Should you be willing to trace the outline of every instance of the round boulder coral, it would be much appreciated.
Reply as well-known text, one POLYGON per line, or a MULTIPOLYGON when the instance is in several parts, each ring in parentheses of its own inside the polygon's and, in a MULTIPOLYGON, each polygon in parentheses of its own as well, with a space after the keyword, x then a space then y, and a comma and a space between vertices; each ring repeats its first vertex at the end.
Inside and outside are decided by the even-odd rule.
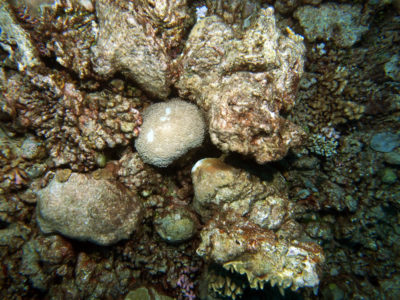
POLYGON ((120 185, 116 183, 103 179, 96 180, 89 175, 77 173, 72 173, 66 182, 61 182, 55 178, 50 182, 48 186, 38 192, 37 219, 39 226, 44 233, 58 232, 68 237, 84 241, 90 241, 102 245, 109 245, 123 239, 128 238, 138 225, 141 219, 141 202, 120 185))
POLYGON ((196 105, 180 100, 172 100, 168 102, 153 104, 146 109, 143 116, 143 122, 140 134, 135 143, 136 148, 143 161, 158 167, 166 167, 190 150, 199 146, 203 143, 205 126, 202 114, 196 105))

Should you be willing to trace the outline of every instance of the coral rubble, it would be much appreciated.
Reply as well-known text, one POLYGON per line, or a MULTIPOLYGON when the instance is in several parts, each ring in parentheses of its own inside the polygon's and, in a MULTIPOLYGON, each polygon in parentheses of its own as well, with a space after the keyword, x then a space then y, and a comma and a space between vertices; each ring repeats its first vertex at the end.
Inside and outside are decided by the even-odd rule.
POLYGON ((302 6, 293 14, 299 21, 302 27, 304 28, 306 36, 310 41, 314 41, 317 39, 321 39, 324 41, 332 40, 338 47, 350 47, 360 40, 362 34, 368 30, 368 26, 363 25, 362 14, 361 15, 362 6, 345 4, 340 5, 332 3, 322 4, 319 8, 311 6, 302 6))
POLYGON ((14 118, 13 125, 16 130, 21 130, 21 127, 29 127, 35 131, 38 136, 45 138, 45 144, 54 162, 58 166, 68 164, 75 170, 87 170, 97 165, 96 160, 106 147, 114 148, 118 145, 127 145, 132 138, 138 135, 138 127, 142 121, 140 113, 136 108, 140 105, 137 98, 128 98, 121 95, 115 95, 106 90, 89 93, 79 90, 73 82, 68 80, 66 74, 56 72, 44 75, 36 74, 33 78, 21 76, 17 74, 6 74, 2 79, 4 97, 1 102, 9 105, 10 109, 3 112, 14 118), (18 114, 13 116, 15 106, 19 106, 18 114), (24 82, 23 86, 18 84, 24 82), (42 92, 43 88, 47 92, 42 92))

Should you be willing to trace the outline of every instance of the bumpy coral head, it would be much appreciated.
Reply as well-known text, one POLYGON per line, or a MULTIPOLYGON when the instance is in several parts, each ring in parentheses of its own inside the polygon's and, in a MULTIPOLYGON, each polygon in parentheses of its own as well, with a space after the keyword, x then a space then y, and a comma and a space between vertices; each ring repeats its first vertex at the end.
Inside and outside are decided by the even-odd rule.
POLYGON ((190 150, 201 145, 204 139, 205 125, 201 111, 194 105, 178 99, 175 99, 167 102, 154 104, 146 109, 143 115, 143 122, 140 134, 135 142, 135 146, 139 154, 143 161, 158 167, 166 167, 190 150))

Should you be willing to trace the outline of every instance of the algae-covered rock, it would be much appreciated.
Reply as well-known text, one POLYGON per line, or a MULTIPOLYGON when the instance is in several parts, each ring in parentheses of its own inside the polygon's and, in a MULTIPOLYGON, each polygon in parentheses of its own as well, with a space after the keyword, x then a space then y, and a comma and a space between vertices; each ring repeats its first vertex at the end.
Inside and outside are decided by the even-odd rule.
POLYGON ((360 40, 363 33, 364 33, 370 28, 362 23, 362 6, 360 5, 339 4, 333 3, 327 3, 317 7, 306 5, 297 9, 294 15, 299 21, 304 30, 306 38, 312 42, 319 39, 326 41, 332 40, 338 47, 350 47, 360 40))
POLYGON ((388 184, 392 184, 396 182, 397 180, 397 176, 395 171, 391 168, 384 168, 381 175, 382 182, 388 184))
POLYGON ((389 152, 384 154, 384 159, 386 163, 394 165, 400 165, 400 153, 398 152, 389 152))
POLYGON ((287 207, 288 203, 284 193, 285 185, 280 174, 276 172, 272 177, 271 182, 262 182, 256 177, 243 170, 231 166, 215 158, 206 158, 197 162, 192 169, 192 177, 195 195, 193 203, 196 212, 200 214, 204 222, 217 213, 225 211, 234 210, 243 215, 249 213, 252 209, 251 217, 261 223, 266 224, 280 223, 282 218, 287 212, 287 207), (280 214, 271 215, 270 209, 283 212, 280 214), (266 208, 262 206, 267 203, 271 205, 266 208), (259 200, 263 203, 256 204, 259 200))
POLYGON ((129 237, 132 232, 136 229, 141 219, 141 204, 138 198, 122 186, 116 183, 102 179, 96 180, 89 175, 73 173, 66 182, 60 182, 55 179, 52 180, 47 187, 38 192, 37 219, 39 225, 42 231, 46 233, 57 232, 74 239, 85 241, 90 241, 102 245, 108 245, 129 237))
POLYGON ((118 4, 102 0, 96 2, 96 13, 99 23, 99 28, 98 37, 96 43, 92 48, 94 55, 93 60, 95 72, 106 77, 110 77, 117 72, 120 71, 137 82, 144 90, 150 94, 159 98, 166 98, 170 91, 170 76, 168 67, 170 60, 163 46, 163 41, 157 38, 155 34, 155 29, 149 27, 145 28, 141 23, 143 22, 131 3, 128 9, 122 8, 118 4))
POLYGON ((170 296, 160 295, 154 288, 140 287, 130 292, 129 292, 124 299, 127 300, 173 300, 173 298, 169 297, 170 296))
POLYGON ((162 211, 158 212, 154 220, 155 228, 157 232, 163 240, 173 243, 177 243, 182 242, 191 238, 196 233, 196 229, 197 221, 194 214, 190 212, 183 207, 168 207, 162 211))
POLYGON ((400 136, 396 134, 389 132, 382 132, 374 135, 371 140, 370 145, 371 148, 376 151, 379 152, 387 153, 393 151, 396 147, 400 146, 400 136))

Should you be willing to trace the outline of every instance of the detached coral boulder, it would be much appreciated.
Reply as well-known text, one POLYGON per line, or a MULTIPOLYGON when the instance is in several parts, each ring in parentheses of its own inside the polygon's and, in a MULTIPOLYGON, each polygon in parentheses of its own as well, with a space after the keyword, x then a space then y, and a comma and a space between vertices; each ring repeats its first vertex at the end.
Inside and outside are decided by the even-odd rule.
POLYGON ((135 230, 141 219, 141 204, 138 199, 122 186, 110 181, 102 179, 97 180, 86 174, 72 173, 66 182, 59 182, 56 177, 49 183, 47 187, 38 192, 37 219, 39 225, 42 231, 46 233, 58 232, 73 239, 93 242, 102 245, 108 245, 129 237, 131 233, 135 230))
POLYGON ((196 23, 189 36, 184 53, 180 60, 181 75, 176 85, 181 96, 195 101, 208 115, 210 136, 213 143, 223 151, 231 151, 254 157, 259 164, 280 159, 285 156, 289 148, 301 144, 303 131, 296 125, 280 116, 280 112, 286 112, 293 107, 298 85, 303 69, 305 48, 302 37, 295 34, 289 29, 286 35, 277 28, 273 8, 261 9, 254 17, 254 21, 245 29, 239 29, 235 26, 228 24, 221 18, 215 15, 203 18, 196 23))

